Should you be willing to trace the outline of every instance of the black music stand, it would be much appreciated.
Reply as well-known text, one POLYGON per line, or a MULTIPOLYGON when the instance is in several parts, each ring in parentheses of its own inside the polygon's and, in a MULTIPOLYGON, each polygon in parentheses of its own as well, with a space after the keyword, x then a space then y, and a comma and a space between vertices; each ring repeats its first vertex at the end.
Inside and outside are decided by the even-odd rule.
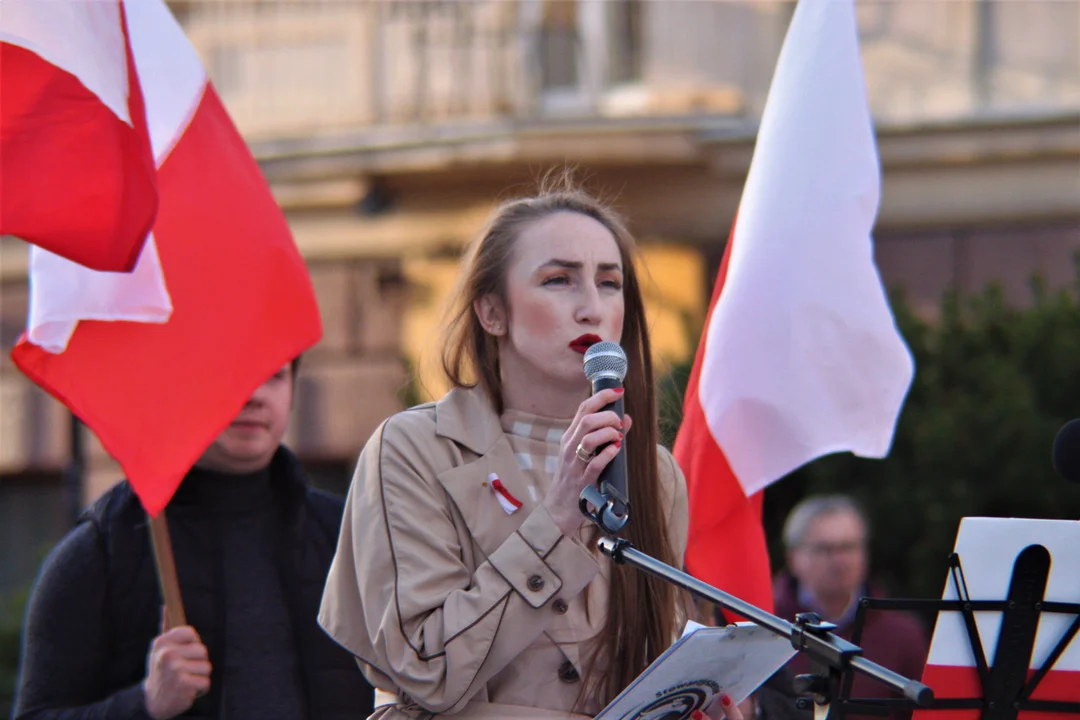
MULTIPOLYGON (((958 600, 931 600, 862 598, 858 604, 851 642, 859 645, 867 611, 913 611, 960 612, 975 662, 982 695, 968 698, 935 697, 925 710, 980 710, 980 720, 1015 720, 1020 711, 1031 711, 1080 714, 1080 700, 1032 700, 1033 694, 1080 630, 1080 602, 1057 602, 1044 600, 1051 559, 1046 547, 1037 543, 1026 546, 1016 557, 1006 599, 993 600, 971 599, 959 554, 954 552, 949 557, 949 576, 958 600), (1060 638, 1042 665, 1031 678, 1027 678, 1042 613, 1058 613, 1077 616, 1060 638), (993 665, 988 664, 974 614, 980 611, 1001 611, 1003 615, 993 665)), ((797 693, 812 693, 814 699, 800 698, 796 703, 805 710, 813 702, 830 707, 828 720, 843 720, 850 713, 885 715, 896 709, 918 709, 910 699, 850 698, 853 676, 847 674, 842 678, 808 674, 796 678, 797 693)))

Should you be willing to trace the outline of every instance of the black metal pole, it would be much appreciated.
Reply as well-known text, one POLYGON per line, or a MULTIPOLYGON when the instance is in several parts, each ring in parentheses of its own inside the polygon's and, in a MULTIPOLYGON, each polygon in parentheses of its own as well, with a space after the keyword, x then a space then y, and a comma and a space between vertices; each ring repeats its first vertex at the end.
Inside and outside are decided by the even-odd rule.
POLYGON ((628 541, 604 536, 597 542, 601 551, 618 563, 629 565, 652 574, 743 617, 777 634, 788 638, 795 649, 806 654, 836 672, 858 671, 887 685, 922 707, 929 707, 933 701, 933 690, 917 681, 907 678, 862 657, 862 649, 829 631, 833 627, 830 623, 814 626, 803 623, 794 624, 767 612, 734 596, 723 592, 646 554, 634 549, 628 541))
POLYGON ((82 423, 74 413, 70 413, 69 437, 70 449, 69 461, 63 475, 63 490, 64 500, 70 524, 74 526, 81 511, 83 482, 85 465, 85 445, 83 440, 82 423))

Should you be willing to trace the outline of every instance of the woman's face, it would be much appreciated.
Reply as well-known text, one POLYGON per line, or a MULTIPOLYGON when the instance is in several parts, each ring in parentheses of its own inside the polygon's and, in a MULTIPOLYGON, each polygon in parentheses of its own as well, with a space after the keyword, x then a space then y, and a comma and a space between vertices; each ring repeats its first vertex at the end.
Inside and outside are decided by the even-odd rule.
POLYGON ((506 279, 507 308, 491 296, 477 304, 487 330, 500 337, 500 359, 504 384, 519 383, 530 386, 575 388, 576 392, 588 387, 583 371, 583 355, 590 345, 600 341, 620 342, 624 316, 623 267, 618 245, 612 233, 595 219, 573 212, 559 212, 523 226, 518 234, 506 279))

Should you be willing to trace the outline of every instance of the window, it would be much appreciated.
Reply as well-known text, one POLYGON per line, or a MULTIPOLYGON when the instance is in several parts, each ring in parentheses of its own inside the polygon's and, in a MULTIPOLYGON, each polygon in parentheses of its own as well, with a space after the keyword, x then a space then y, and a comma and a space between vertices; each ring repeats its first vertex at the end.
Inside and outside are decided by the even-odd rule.
POLYGON ((642 0, 612 0, 608 3, 610 36, 609 59, 609 81, 611 85, 616 85, 640 82, 642 78, 642 0))
POLYGON ((576 0, 548 0, 544 3, 540 42, 541 84, 544 89, 575 88, 578 84, 578 9, 576 0))

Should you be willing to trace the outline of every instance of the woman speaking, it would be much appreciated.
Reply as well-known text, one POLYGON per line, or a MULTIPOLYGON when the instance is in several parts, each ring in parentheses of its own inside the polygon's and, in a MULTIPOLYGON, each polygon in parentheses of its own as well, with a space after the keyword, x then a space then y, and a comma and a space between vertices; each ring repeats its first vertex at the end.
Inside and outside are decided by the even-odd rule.
POLYGON ((594 716, 678 637, 689 606, 674 587, 643 572, 614 564, 595 549, 596 531, 578 509, 579 494, 621 450, 626 456, 632 519, 623 534, 641 551, 680 568, 688 529, 684 477, 669 453, 659 446, 648 333, 631 235, 612 213, 580 190, 567 186, 503 204, 465 258, 442 361, 452 388, 441 400, 400 412, 384 422, 365 446, 351 484, 339 543, 325 589, 319 620, 327 633, 356 656, 377 690, 375 718, 425 718, 445 713, 462 718, 561 718, 594 716), (628 357, 623 418, 603 409, 623 394, 612 388, 593 395, 583 371, 583 352, 599 340, 619 343, 628 357))

